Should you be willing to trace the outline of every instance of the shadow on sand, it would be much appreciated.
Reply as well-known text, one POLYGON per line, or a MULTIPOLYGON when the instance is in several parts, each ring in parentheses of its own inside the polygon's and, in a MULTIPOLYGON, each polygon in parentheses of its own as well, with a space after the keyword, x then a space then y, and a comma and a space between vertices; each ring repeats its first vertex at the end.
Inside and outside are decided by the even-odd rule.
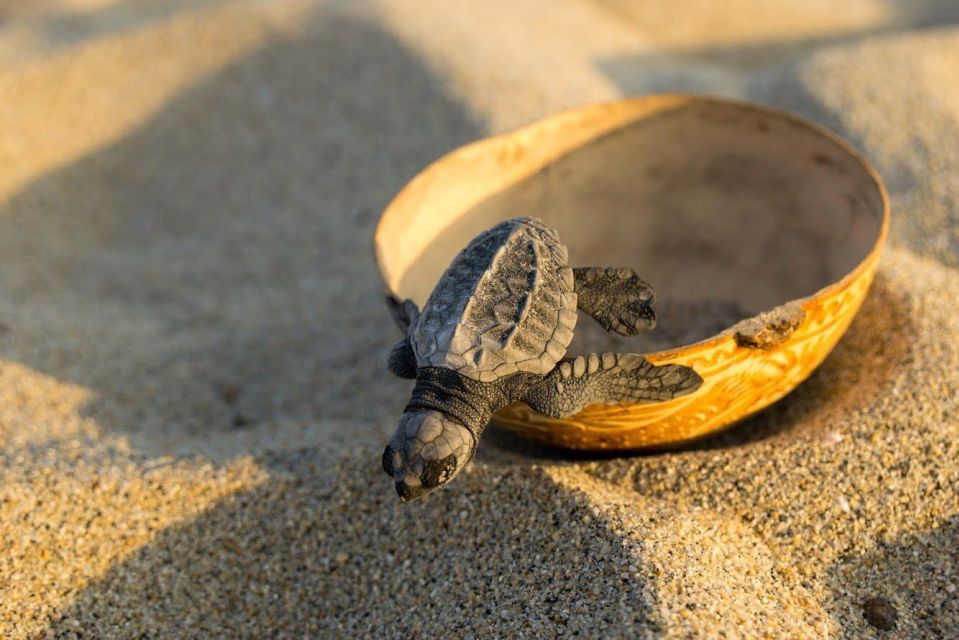
MULTIPOLYGON (((620 88, 625 95, 661 92, 710 92, 747 97, 735 81, 735 74, 747 71, 756 73, 829 47, 855 44, 871 38, 959 24, 959 7, 951 0, 887 0, 888 14, 884 20, 862 28, 834 33, 817 33, 772 39, 722 42, 705 46, 676 46, 647 54, 601 59, 597 64, 620 88)), ((652 25, 642 24, 643 29, 649 29, 652 25)))
MULTIPOLYGON (((403 403, 405 382, 390 379, 382 360, 396 336, 383 304, 372 259, 367 257, 376 213, 405 180, 441 152, 480 135, 481 129, 463 108, 444 94, 428 70, 397 41, 363 20, 324 12, 297 38, 271 44, 177 98, 143 128, 103 150, 43 177, 0 206, 0 234, 13 239, 4 285, 24 302, 4 338, 3 355, 50 376, 90 388, 95 395, 83 411, 103 428, 123 434, 146 456, 164 453, 152 445, 150 429, 194 443, 198 433, 252 428, 259 423, 348 417, 351 424, 394 420, 403 403), (79 355, 61 349, 77 326, 93 327, 93 338, 79 355), (16 339, 20 333, 46 335, 42 350, 16 339), (395 397, 394 403, 370 401, 363 394, 393 385, 377 397, 395 397)), ((458 501, 448 495, 416 505, 400 505, 372 455, 337 457, 323 441, 315 447, 258 458, 271 477, 256 489, 231 496, 192 521, 165 530, 151 543, 85 588, 47 631, 52 635, 185 637, 262 635, 273 637, 371 635, 381 623, 389 635, 436 636, 453 629, 482 635, 489 620, 562 629, 590 602, 598 582, 622 584, 620 613, 579 632, 656 631, 648 613, 655 597, 623 573, 635 560, 601 521, 583 522, 585 511, 567 491, 507 469, 467 474, 458 501), (529 500, 516 517, 489 522, 492 481, 529 500), (585 564, 602 566, 598 574, 578 571, 585 564)))
POLYGON ((0 1, 0 24, 26 18, 34 40, 33 46, 48 52, 77 45, 87 41, 121 34, 145 27, 152 23, 168 19, 179 13, 225 4, 228 0, 115 0, 94 8, 82 8, 78 6, 74 10, 59 8, 53 3, 38 2, 37 6, 31 7, 25 3, 20 7, 5 6, 0 1))
POLYGON ((271 479, 258 489, 226 498, 196 519, 163 531, 154 541, 89 586, 49 629, 54 636, 78 632, 90 637, 138 636, 141 629, 153 637, 479 637, 521 629, 532 635, 643 636, 658 632, 654 594, 629 575, 642 560, 629 552, 603 519, 587 520, 586 501, 535 472, 485 468, 463 475, 456 491, 403 505, 379 483, 379 471, 360 458, 341 460, 338 469, 321 464, 315 450, 263 460, 271 469, 271 479), (619 607, 604 606, 605 615, 596 614, 597 595, 614 584, 619 607), (515 512, 490 519, 503 495, 523 496, 514 500, 515 512))
POLYGON ((117 142, 37 180, 0 205, 0 240, 6 268, 0 279, 10 309, 0 321, 9 328, 0 339, 0 355, 95 393, 84 412, 102 428, 124 435, 147 456, 170 454, 169 443, 185 442, 185 451, 206 454, 204 435, 347 418, 365 429, 380 439, 401 409, 407 382, 394 379, 384 368, 385 356, 399 335, 386 310, 372 257, 371 238, 379 210, 413 173, 443 152, 481 135, 482 129, 408 50, 365 20, 321 11, 301 36, 278 40, 180 95, 140 129, 117 142), (366 389, 376 398, 393 397, 395 402, 364 401, 366 389))

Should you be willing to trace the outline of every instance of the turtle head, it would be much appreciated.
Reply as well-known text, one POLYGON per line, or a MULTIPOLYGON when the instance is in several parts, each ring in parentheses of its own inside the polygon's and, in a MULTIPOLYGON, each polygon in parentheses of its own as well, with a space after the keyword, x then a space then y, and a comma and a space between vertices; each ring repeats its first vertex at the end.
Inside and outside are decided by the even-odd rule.
POLYGON ((416 499, 451 481, 471 459, 475 449, 475 438, 468 428, 438 411, 424 410, 404 413, 393 437, 385 449, 382 460, 384 470, 392 477, 399 496, 405 503, 416 499))

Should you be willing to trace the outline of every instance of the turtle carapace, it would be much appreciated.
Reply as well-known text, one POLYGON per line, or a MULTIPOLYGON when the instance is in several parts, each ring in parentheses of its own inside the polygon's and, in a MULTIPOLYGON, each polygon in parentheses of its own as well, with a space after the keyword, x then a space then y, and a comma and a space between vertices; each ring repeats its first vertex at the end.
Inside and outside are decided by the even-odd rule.
POLYGON ((393 302, 394 317, 406 334, 389 355, 389 369, 399 376, 416 380, 412 396, 382 457, 383 468, 391 477, 402 500, 413 500, 449 482, 473 457, 479 438, 496 411, 518 400, 547 416, 558 418, 571 416, 589 405, 664 401, 696 390, 703 381, 693 369, 679 365, 654 366, 639 354, 611 353, 565 358, 580 308, 607 329, 625 336, 654 328, 653 289, 630 268, 572 268, 567 264, 568 252, 555 231, 536 218, 518 218, 505 221, 480 234, 454 259, 437 284, 421 312, 413 301, 393 302))

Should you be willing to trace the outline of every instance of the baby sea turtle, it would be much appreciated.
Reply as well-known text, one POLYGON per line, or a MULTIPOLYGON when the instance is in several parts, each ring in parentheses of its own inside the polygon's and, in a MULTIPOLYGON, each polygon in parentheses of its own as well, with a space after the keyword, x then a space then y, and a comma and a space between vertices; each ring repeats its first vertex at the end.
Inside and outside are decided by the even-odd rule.
POLYGON ((572 268, 567 264, 568 252, 555 231, 536 218, 518 218, 505 221, 480 234, 456 257, 441 278, 421 313, 412 300, 393 304, 394 316, 406 335, 390 352, 389 367, 395 375, 416 380, 411 398, 382 457, 383 469, 392 477, 401 500, 411 501, 449 482, 473 457, 480 435, 496 411, 518 400, 546 416, 560 418, 573 415, 588 405, 665 401, 694 391, 703 381, 693 369, 678 365, 654 366, 639 354, 607 353, 564 359, 577 319, 577 308, 592 316, 608 330, 627 336, 655 327, 652 288, 630 268, 572 268))

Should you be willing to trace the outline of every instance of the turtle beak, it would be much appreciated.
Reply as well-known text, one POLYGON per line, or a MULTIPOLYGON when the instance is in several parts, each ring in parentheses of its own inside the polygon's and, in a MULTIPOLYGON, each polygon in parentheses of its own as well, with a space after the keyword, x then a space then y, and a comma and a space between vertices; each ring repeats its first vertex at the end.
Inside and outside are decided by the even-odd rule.
POLYGON ((395 490, 402 502, 410 502, 418 499, 429 493, 433 489, 424 486, 418 475, 413 472, 403 449, 394 449, 392 443, 385 448, 382 460, 384 470, 394 481, 395 490))
POLYGON ((405 503, 414 501, 432 491, 426 488, 421 485, 416 486, 409 484, 405 481, 398 481, 394 483, 395 489, 401 501, 405 503))

